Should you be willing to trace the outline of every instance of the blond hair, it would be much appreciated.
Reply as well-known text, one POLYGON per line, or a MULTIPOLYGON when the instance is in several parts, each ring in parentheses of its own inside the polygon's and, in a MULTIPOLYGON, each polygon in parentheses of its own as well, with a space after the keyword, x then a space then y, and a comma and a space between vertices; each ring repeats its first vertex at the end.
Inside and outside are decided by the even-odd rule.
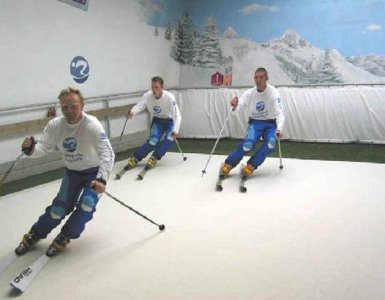
POLYGON ((67 88, 60 91, 58 98, 60 101, 66 98, 72 94, 74 94, 78 95, 82 103, 84 103, 84 98, 82 94, 79 89, 76 89, 72 87, 67 87, 67 88))

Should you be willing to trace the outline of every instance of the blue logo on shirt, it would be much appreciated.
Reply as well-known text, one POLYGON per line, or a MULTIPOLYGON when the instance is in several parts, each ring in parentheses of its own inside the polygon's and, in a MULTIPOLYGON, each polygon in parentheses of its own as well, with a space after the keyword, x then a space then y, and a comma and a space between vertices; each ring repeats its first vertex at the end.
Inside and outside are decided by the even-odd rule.
POLYGON ((70 69, 71 75, 75 81, 75 82, 79 83, 83 83, 88 79, 90 71, 89 63, 88 62, 84 57, 80 56, 77 56, 72 59, 70 66, 70 69))
POLYGON ((155 112, 153 113, 159 114, 161 111, 161 107, 159 106, 154 106, 153 111, 155 112))
POLYGON ((263 111, 265 108, 265 103, 263 101, 259 101, 258 103, 257 101, 256 107, 257 111, 263 111))
POLYGON ((75 138, 71 137, 67 138, 63 141, 63 148, 68 152, 74 152, 77 148, 77 142, 75 138))

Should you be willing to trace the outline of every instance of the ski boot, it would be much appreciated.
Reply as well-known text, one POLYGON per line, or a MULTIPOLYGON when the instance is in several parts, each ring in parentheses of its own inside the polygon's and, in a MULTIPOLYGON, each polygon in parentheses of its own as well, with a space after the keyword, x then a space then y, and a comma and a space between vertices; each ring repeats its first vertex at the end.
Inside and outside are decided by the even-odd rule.
POLYGON ((133 157, 129 158, 127 162, 127 165, 117 173, 116 174, 116 179, 121 179, 121 178, 125 173, 127 171, 136 167, 139 161, 138 160, 134 155, 133 157))
POLYGON ((48 257, 52 257, 54 256, 61 251, 70 243, 70 239, 66 237, 63 233, 60 233, 53 241, 46 252, 46 254, 48 257))
POLYGON ((224 164, 223 165, 220 170, 219 177, 222 179, 224 179, 230 172, 233 167, 232 165, 226 163, 224 164))
POLYGON ((222 183, 223 181, 230 172, 233 167, 232 165, 224 163, 224 164, 221 165, 218 176, 218 179, 216 183, 216 191, 222 191, 223 189, 222 183))
POLYGON ((247 165, 241 168, 241 175, 240 173, 241 178, 239 188, 240 192, 245 193, 247 192, 247 187, 246 189, 245 183, 248 177, 250 177, 255 169, 252 165, 248 164, 247 165))
POLYGON ((246 166, 241 169, 241 176, 244 180, 245 179, 251 176, 253 172, 255 169, 251 164, 247 164, 246 166))
POLYGON ((157 163, 158 160, 153 156, 151 156, 148 161, 146 165, 148 168, 149 169, 153 168, 157 163))
POLYGON ((132 157, 130 157, 127 162, 127 165, 126 166, 130 169, 134 168, 136 167, 138 163, 138 159, 134 156, 132 157))
POLYGON ((15 250, 16 254, 19 255, 23 255, 28 251, 31 246, 35 244, 40 240, 33 231, 32 228, 28 233, 24 235, 22 240, 19 245, 15 250))

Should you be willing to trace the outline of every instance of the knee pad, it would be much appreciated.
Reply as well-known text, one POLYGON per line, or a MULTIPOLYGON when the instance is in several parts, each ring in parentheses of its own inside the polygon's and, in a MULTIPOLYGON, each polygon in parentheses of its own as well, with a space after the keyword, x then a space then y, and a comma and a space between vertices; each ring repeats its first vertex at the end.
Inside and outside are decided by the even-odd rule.
POLYGON ((268 148, 270 149, 274 149, 276 144, 276 139, 274 137, 270 137, 272 138, 269 138, 268 143, 268 148))
POLYGON ((167 135, 167 140, 169 141, 173 141, 174 139, 173 135, 171 134, 173 133, 171 133, 167 135))
POLYGON ((50 211, 50 215, 52 219, 58 220, 62 219, 65 215, 65 209, 63 207, 57 206, 52 206, 50 211))
POLYGON ((81 198, 80 208, 84 211, 87 212, 92 212, 94 209, 98 200, 98 198, 97 194, 94 190, 90 189, 85 189, 81 198))
POLYGON ((150 144, 150 145, 154 146, 158 143, 159 139, 156 137, 151 137, 149 142, 150 144))
POLYGON ((251 150, 253 145, 252 142, 245 142, 244 144, 243 142, 242 148, 244 152, 247 152, 251 150))

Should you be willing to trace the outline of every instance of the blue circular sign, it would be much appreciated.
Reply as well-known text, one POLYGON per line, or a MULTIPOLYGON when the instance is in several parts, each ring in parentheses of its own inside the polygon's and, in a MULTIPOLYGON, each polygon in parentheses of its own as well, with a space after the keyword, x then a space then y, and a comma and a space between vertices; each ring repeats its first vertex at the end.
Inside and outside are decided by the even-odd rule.
POLYGON ((75 82, 79 83, 83 83, 88 79, 90 71, 89 63, 88 62, 84 57, 80 56, 77 56, 72 59, 70 66, 70 69, 71 75, 75 81, 75 82))

